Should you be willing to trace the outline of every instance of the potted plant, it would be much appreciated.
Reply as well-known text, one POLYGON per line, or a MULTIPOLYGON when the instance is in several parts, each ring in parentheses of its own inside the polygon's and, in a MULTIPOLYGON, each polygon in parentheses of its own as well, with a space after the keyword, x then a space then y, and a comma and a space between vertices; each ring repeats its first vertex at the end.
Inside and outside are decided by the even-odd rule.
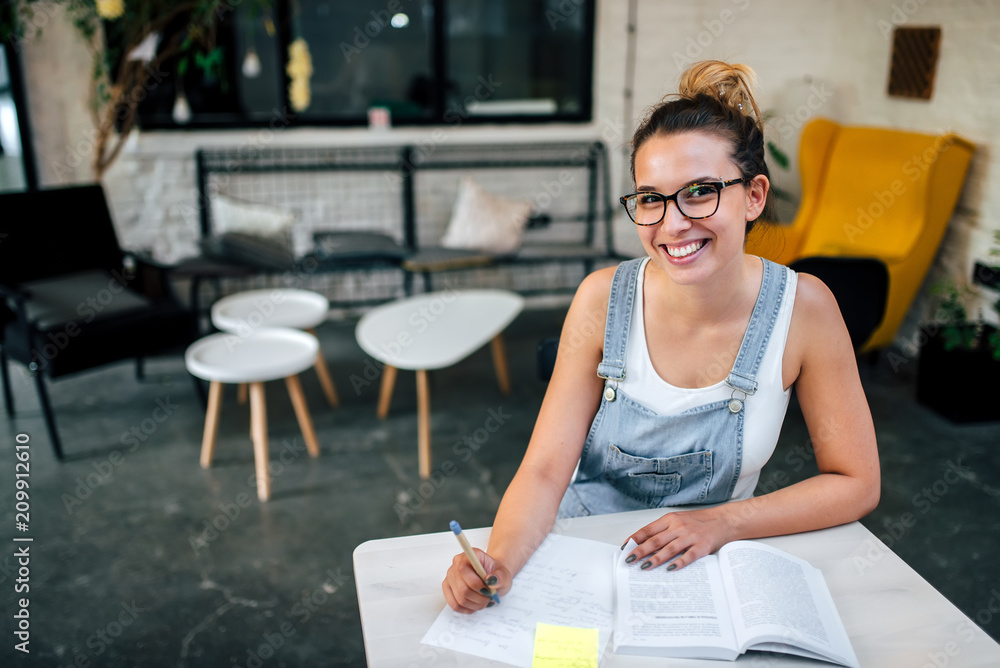
MULTIPOLYGON (((1000 333, 995 326, 985 323, 981 315, 974 320, 969 318, 967 305, 969 300, 975 293, 970 286, 960 286, 946 281, 935 286, 932 291, 940 300, 933 322, 923 328, 928 337, 920 352, 917 370, 917 398, 919 402, 931 408, 952 421, 961 423, 994 420, 1000 420, 1000 408, 994 398, 995 380, 1000 372, 1000 333)), ((992 306, 1000 314, 1000 298, 992 306)))

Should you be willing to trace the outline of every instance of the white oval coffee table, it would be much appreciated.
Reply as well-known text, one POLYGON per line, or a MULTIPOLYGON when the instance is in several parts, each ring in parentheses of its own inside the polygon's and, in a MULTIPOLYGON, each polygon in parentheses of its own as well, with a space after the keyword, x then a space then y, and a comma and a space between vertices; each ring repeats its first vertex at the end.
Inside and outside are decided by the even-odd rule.
POLYGON ((360 319, 356 329, 356 337, 361 349, 384 365, 377 412, 380 419, 387 416, 398 368, 416 371, 418 410, 418 459, 420 477, 427 479, 431 473, 430 436, 430 404, 427 371, 447 367, 460 361, 489 342, 501 392, 507 395, 511 389, 502 336, 502 332, 523 308, 524 299, 516 293, 500 290, 449 290, 423 294, 399 300, 373 308, 360 319))
POLYGON ((220 333, 209 335, 191 344, 185 354, 185 365, 192 375, 210 382, 210 386, 201 453, 201 466, 207 468, 211 466, 219 418, 223 383, 248 384, 250 389, 251 437, 253 442, 258 496, 263 502, 270 498, 270 479, 268 471, 268 447, 265 399, 263 382, 284 378, 309 454, 315 458, 320 453, 312 422, 297 374, 314 365, 319 348, 317 338, 310 333, 288 328, 266 328, 253 332, 245 338, 234 334, 220 333))
MULTIPOLYGON (((212 322, 218 329, 245 337, 262 327, 285 327, 304 330, 315 335, 315 328, 327 319, 330 303, 323 295, 310 291, 298 289, 275 288, 245 291, 228 296, 216 302, 211 309, 212 322)), ((320 349, 316 355, 315 368, 325 395, 331 407, 340 405, 333 381, 320 349)), ((240 400, 244 402, 243 387, 241 386, 240 400)))

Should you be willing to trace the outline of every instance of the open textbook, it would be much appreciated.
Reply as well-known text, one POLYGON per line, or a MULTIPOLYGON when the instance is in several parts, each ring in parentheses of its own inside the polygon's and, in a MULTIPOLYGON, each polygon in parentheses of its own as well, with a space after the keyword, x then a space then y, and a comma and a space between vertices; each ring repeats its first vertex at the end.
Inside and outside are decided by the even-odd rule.
POLYGON ((421 642, 425 644, 530 668, 536 623, 593 628, 599 630, 599 652, 666 657, 733 660, 748 650, 788 653, 857 668, 858 663, 821 572, 806 561, 757 541, 736 541, 680 570, 667 571, 665 566, 645 570, 623 563, 634 543, 622 550, 606 543, 551 534, 515 579, 512 589, 497 606, 466 616, 445 607, 421 642))

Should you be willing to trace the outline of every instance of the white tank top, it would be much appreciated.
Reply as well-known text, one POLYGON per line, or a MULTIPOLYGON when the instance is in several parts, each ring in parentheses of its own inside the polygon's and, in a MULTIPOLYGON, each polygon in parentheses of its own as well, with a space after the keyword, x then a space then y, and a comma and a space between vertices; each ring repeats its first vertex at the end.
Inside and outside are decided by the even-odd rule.
MULTIPOLYGON (((758 391, 745 401, 742 466, 732 499, 737 500, 751 497, 756 487, 761 469, 773 453, 790 398, 791 390, 783 390, 782 360, 796 292, 797 274, 789 270, 783 299, 757 375, 758 391)), ((729 398, 734 391, 722 381, 703 388, 679 388, 665 381, 654 370, 648 353, 643 316, 643 283, 647 258, 639 269, 625 363, 626 377, 619 387, 632 398, 651 410, 663 415, 677 414, 701 405, 729 398)), ((724 377, 731 368, 727 366, 712 374, 724 377)))

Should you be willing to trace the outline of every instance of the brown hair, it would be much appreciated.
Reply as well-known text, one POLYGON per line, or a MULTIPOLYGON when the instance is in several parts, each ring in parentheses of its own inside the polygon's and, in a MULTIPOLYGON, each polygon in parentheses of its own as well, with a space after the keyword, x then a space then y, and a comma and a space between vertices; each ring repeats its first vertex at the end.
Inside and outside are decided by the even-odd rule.
MULTIPOLYGON (((640 147, 652 137, 687 131, 700 131, 713 134, 732 143, 732 158, 746 181, 761 174, 770 178, 765 158, 762 116, 752 93, 758 79, 751 67, 741 64, 731 64, 715 60, 696 62, 687 68, 682 74, 677 94, 654 106, 636 130, 632 138, 630 167, 633 183, 635 179, 635 156, 640 147)), ((769 188, 762 218, 773 219, 773 199, 769 188)), ((747 234, 754 227, 755 220, 747 223, 747 234)))

